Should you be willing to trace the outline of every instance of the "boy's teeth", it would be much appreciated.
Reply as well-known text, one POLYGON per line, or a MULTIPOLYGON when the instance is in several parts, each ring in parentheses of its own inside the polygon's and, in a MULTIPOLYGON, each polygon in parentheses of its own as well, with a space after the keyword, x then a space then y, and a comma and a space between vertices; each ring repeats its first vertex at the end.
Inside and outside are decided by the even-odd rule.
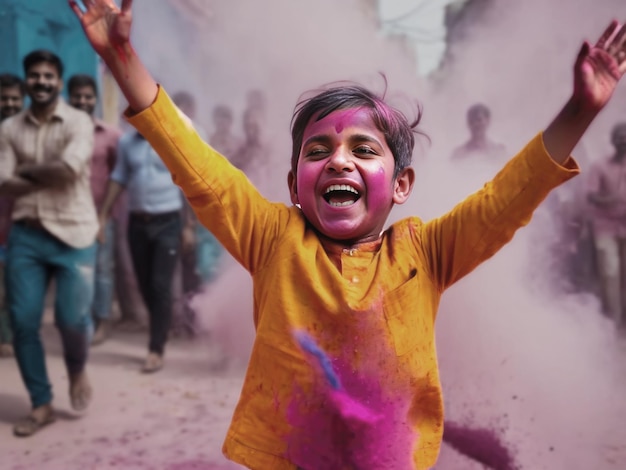
POLYGON ((355 203, 355 201, 336 202, 330 201, 329 204, 334 207, 341 207, 351 205, 355 203))
POLYGON ((349 185, 342 184, 342 185, 337 184, 329 186, 324 193, 327 194, 333 191, 348 191, 358 195, 359 194, 357 190, 351 186, 349 185))

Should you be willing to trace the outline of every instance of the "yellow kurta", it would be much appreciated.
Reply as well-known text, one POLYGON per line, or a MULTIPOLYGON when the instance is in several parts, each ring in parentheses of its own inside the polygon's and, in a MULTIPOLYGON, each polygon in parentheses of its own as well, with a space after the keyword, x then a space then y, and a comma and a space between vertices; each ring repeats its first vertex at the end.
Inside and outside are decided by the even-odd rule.
POLYGON ((242 173, 200 139, 189 122, 181 116, 162 89, 151 107, 128 118, 161 156, 201 221, 253 276, 256 337, 242 391, 223 449, 227 457, 252 469, 386 469, 390 470, 427 469, 436 463, 443 431, 443 405, 434 340, 434 322, 442 291, 492 255, 513 237, 514 231, 528 222, 534 209, 553 188, 579 172, 571 158, 562 167, 552 162, 538 134, 490 183, 442 217, 427 223, 412 217, 393 224, 379 240, 347 250, 328 242, 323 243, 298 209, 265 200, 242 173), (294 331, 306 331, 326 353, 341 382, 343 394, 378 416, 375 424, 347 418, 316 360, 303 352, 294 338, 294 331))

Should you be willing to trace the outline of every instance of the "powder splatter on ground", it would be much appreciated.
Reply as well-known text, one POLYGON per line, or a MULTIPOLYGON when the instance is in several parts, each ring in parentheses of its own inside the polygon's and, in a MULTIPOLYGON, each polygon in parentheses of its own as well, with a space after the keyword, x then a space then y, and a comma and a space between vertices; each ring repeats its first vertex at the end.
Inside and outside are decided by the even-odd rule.
POLYGON ((511 452, 504 444, 496 431, 486 428, 475 428, 453 422, 446 422, 444 426, 444 431, 443 440, 463 455, 494 470, 518 470, 514 457, 511 452))

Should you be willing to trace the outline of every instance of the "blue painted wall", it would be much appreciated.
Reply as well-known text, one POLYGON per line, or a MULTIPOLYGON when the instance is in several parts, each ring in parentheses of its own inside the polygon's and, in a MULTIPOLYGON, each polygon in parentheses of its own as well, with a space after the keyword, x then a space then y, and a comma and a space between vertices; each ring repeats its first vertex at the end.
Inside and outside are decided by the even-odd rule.
POLYGON ((23 78, 22 58, 31 51, 37 49, 48 49, 61 57, 65 67, 64 80, 76 73, 86 73, 97 77, 98 65, 97 57, 84 37, 80 24, 65 0, 0 0, 0 73, 13 73, 23 78))

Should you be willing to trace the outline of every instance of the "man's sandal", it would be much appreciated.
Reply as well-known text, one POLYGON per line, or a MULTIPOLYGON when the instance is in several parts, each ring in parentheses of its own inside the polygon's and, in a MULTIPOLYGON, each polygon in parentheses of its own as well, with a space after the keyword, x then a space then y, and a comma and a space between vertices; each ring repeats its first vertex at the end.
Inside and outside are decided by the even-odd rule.
POLYGON ((54 413, 51 413, 42 421, 37 420, 34 416, 30 415, 24 418, 16 423, 13 428, 14 435, 18 437, 28 437, 34 434, 38 431, 43 427, 54 422, 56 418, 55 419, 54 413))

